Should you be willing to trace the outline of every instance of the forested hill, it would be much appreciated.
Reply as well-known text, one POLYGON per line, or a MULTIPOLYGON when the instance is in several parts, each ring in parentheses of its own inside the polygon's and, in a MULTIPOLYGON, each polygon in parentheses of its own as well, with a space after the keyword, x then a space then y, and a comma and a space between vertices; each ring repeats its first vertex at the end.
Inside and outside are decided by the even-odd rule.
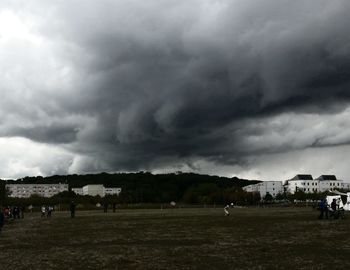
POLYGON ((102 184, 108 187, 119 187, 124 188, 148 185, 155 186, 165 186, 172 185, 178 188, 188 188, 186 187, 202 184, 207 184, 211 183, 223 188, 240 187, 261 182, 258 180, 252 180, 242 179, 235 177, 232 178, 189 173, 153 174, 148 172, 139 172, 137 173, 115 173, 111 174, 109 173, 91 174, 79 175, 75 174, 71 175, 57 175, 46 177, 39 176, 35 177, 26 177, 16 180, 5 180, 7 184, 14 183, 21 184, 40 183, 67 183, 71 187, 81 187, 90 184, 102 184))
POLYGON ((240 179, 236 177, 231 178, 190 173, 154 174, 147 172, 140 172, 136 173, 115 173, 113 174, 107 173, 80 175, 68 175, 62 176, 58 175, 47 177, 26 177, 16 181, 7 179, 6 183, 21 183, 25 184, 34 183, 68 183, 70 188, 79 187, 89 184, 102 184, 106 187, 121 187, 123 195, 130 197, 135 202, 154 202, 156 197, 158 201, 166 201, 170 199, 177 200, 188 197, 188 201, 198 201, 199 197, 207 196, 214 197, 221 197, 224 192, 240 191, 243 186, 260 182, 256 180, 251 181, 244 179, 240 179))

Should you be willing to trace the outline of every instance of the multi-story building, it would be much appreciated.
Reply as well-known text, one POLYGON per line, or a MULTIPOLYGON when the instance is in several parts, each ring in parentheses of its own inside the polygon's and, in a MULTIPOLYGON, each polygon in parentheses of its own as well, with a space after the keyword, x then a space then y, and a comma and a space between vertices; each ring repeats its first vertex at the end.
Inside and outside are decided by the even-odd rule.
POLYGON ((68 184, 64 184, 58 183, 60 184, 6 184, 6 188, 9 192, 9 197, 16 198, 28 198, 33 195, 37 195, 43 197, 51 197, 59 193, 64 191, 68 191, 68 184))
POLYGON ((85 195, 83 193, 83 189, 81 188, 73 188, 71 189, 75 194, 80 195, 85 195))
POLYGON ((307 193, 314 192, 319 192, 319 185, 318 181, 314 180, 311 174, 299 174, 294 177, 293 178, 286 181, 285 188, 286 192, 293 194, 298 191, 302 191, 307 193))
POLYGON ((335 175, 322 175, 315 179, 311 175, 307 174, 299 174, 291 179, 287 180, 285 186, 285 190, 289 193, 293 194, 297 191, 302 191, 306 193, 312 193, 323 192, 329 190, 340 189, 344 187, 343 180, 337 179, 335 175))
POLYGON ((350 183, 344 182, 343 180, 337 179, 335 175, 322 175, 315 179, 309 174, 299 174, 291 179, 287 180, 283 187, 282 181, 264 181, 260 183, 243 187, 244 190, 248 192, 259 192, 262 199, 268 193, 275 197, 279 193, 283 193, 285 192, 293 194, 297 191, 302 191, 306 193, 313 193, 324 192, 330 190, 342 189, 346 189, 350 190, 350 183))
POLYGON ((263 198, 266 196, 267 192, 268 193, 274 197, 278 194, 281 193, 281 195, 284 191, 283 186, 281 181, 264 181, 259 183, 243 187, 243 191, 244 190, 248 192, 259 192, 262 199, 263 198))
POLYGON ((350 183, 346 182, 343 182, 342 185, 342 189, 349 190, 350 190, 350 183))
POLYGON ((109 188, 111 187, 106 188, 102 185, 86 185, 81 188, 72 188, 72 191, 79 195, 84 195, 97 196, 104 197, 107 195, 119 195, 121 191, 121 188, 109 188))
POLYGON ((321 176, 317 178, 319 185, 319 192, 323 192, 329 190, 339 189, 343 188, 343 180, 338 180, 335 175, 321 175, 321 176))
POLYGON ((105 195, 119 195, 121 192, 121 188, 105 188, 105 195))
POLYGON ((83 195, 97 196, 104 197, 105 195, 104 190, 104 186, 102 185, 86 185, 82 187, 83 193, 83 195))

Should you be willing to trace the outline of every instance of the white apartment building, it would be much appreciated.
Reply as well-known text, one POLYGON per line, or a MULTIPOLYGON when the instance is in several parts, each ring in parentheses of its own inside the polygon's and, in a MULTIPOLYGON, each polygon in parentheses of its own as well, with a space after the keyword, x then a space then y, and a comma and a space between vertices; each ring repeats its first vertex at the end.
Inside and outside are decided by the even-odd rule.
POLYGON ((264 181, 259 183, 243 187, 243 191, 244 190, 247 192, 259 192, 261 198, 264 198, 266 195, 268 193, 274 197, 278 194, 281 193, 281 195, 284 191, 283 186, 281 181, 264 181))
POLYGON ((313 179, 312 175, 308 174, 299 174, 297 175, 291 179, 287 180, 285 185, 286 189, 286 192, 293 194, 298 191, 302 191, 306 193, 319 192, 319 183, 318 181, 313 179))
POLYGON ((43 197, 51 197, 59 193, 64 191, 68 191, 68 184, 64 184, 58 183, 60 184, 6 184, 6 188, 9 192, 9 197, 16 198, 28 198, 33 195, 37 195, 43 197))
POLYGON ((293 194, 298 190, 302 191, 306 193, 313 193, 324 192, 329 190, 346 189, 350 190, 350 183, 337 179, 335 175, 322 175, 315 179, 309 174, 299 174, 291 179, 287 180, 285 185, 282 184, 282 181, 264 181, 260 183, 243 187, 243 190, 250 192, 259 192, 262 199, 267 193, 272 194, 270 195, 275 196, 279 193, 283 193, 285 192, 293 194))
POLYGON ((83 193, 83 189, 81 188, 73 188, 71 189, 75 194, 80 195, 85 195, 83 193))
POLYGON ((105 195, 119 195, 121 192, 121 188, 105 188, 105 195))
POLYGON ((104 197, 105 195, 104 190, 104 186, 102 185, 84 185, 86 186, 82 187, 83 193, 84 195, 97 196, 104 197))
POLYGON ((344 185, 343 180, 338 180, 335 175, 322 175, 316 179, 319 183, 319 192, 323 192, 329 190, 339 189, 343 188, 344 185))
POLYGON ((342 185, 343 185, 342 188, 348 190, 350 190, 350 183, 346 182, 343 182, 342 185))
POLYGON ((106 188, 102 185, 86 185, 81 188, 72 188, 72 191, 79 195, 83 195, 96 196, 104 197, 107 195, 119 195, 121 192, 121 188, 109 188, 111 187, 106 188))
POLYGON ((293 194, 297 191, 300 190, 306 193, 323 192, 329 190, 340 189, 345 187, 347 183, 345 183, 341 180, 337 179, 335 175, 322 175, 314 180, 312 175, 306 174, 299 174, 291 179, 286 181, 285 188, 287 192, 293 194))

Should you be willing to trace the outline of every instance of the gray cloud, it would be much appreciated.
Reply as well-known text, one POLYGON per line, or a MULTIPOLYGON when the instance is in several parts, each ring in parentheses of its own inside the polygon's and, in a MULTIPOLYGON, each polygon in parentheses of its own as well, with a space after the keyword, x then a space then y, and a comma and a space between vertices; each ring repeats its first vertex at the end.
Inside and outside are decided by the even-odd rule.
POLYGON ((139 1, 106 1, 88 4, 84 1, 58 1, 54 3, 41 1, 8 1, 0 10, 12 12, 28 25, 33 34, 21 40, 17 37, 1 41, 0 68, 7 71, 1 75, 0 90, 2 94, 0 123, 2 136, 22 136, 34 141, 60 145, 78 157, 69 165, 76 171, 159 169, 184 164, 190 168, 199 162, 207 161, 222 166, 248 166, 252 156, 264 153, 279 154, 301 149, 348 144, 350 137, 342 128, 350 123, 344 116, 348 113, 349 99, 350 41, 349 18, 350 2, 343 0, 331 1, 288 1, 284 0, 250 1, 148 1, 142 5, 139 1))

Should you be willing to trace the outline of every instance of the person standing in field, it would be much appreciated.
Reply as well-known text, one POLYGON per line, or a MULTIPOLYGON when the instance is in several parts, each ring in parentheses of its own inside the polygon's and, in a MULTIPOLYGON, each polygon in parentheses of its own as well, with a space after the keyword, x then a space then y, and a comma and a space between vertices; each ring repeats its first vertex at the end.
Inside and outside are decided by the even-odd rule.
POLYGON ((53 208, 52 206, 48 206, 47 209, 47 218, 51 218, 52 214, 53 208))
POLYGON ((333 199, 332 204, 331 202, 332 215, 334 219, 338 219, 339 217, 339 204, 338 204, 336 199, 333 199))
POLYGON ((319 204, 319 208, 320 214, 318 218, 320 219, 324 219, 323 218, 325 214, 326 219, 328 219, 328 206, 327 201, 326 199, 322 199, 319 204))
POLYGON ((24 218, 25 206, 23 206, 20 208, 21 218, 22 220, 24 218))
POLYGON ((108 211, 108 202, 106 201, 105 200, 103 204, 104 212, 105 213, 109 212, 108 211))
POLYGON ((46 215, 46 208, 44 204, 41 208, 41 218, 44 218, 46 215))
POLYGON ((75 210, 76 206, 74 201, 71 201, 70 206, 71 219, 72 218, 76 217, 75 216, 75 210))

